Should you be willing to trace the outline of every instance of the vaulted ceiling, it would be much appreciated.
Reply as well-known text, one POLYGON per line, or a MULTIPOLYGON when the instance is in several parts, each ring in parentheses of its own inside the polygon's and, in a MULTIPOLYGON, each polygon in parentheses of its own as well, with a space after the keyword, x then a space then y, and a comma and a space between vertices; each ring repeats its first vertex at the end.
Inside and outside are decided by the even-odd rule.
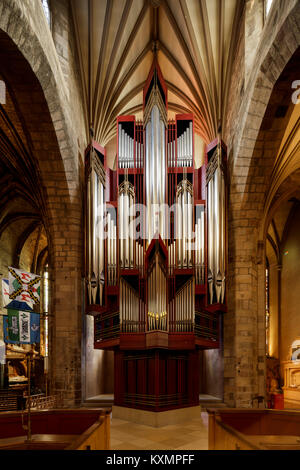
POLYGON ((157 54, 159 64, 168 88, 169 118, 173 118, 176 113, 193 112, 195 119, 195 130, 206 144, 217 136, 218 129, 224 120, 232 67, 245 0, 71 0, 72 9, 84 101, 87 131, 92 124, 95 134, 95 138, 101 145, 107 145, 116 133, 116 117, 121 114, 135 114, 138 118, 142 118, 142 90, 155 54, 157 54))

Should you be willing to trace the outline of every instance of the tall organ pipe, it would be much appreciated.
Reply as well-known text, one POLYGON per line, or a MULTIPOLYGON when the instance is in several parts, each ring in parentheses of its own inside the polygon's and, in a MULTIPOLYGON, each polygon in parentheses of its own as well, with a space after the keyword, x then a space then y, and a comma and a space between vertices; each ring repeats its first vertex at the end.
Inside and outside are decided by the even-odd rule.
POLYGON ((213 212, 214 208, 214 201, 213 197, 214 191, 214 182, 213 178, 209 181, 208 188, 208 277, 209 301, 211 305, 213 303, 214 283, 214 254, 215 250, 214 243, 214 216, 213 212))
POLYGON ((225 183, 221 158, 221 149, 219 145, 210 161, 208 169, 209 181, 207 186, 208 196, 208 267, 209 303, 217 302, 218 303, 223 303, 225 298, 225 183))
POLYGON ((100 233, 98 233, 98 246, 99 268, 99 273, 100 281, 99 279, 100 289, 100 305, 104 305, 104 286, 105 254, 105 245, 104 222, 104 213, 105 209, 104 200, 104 188, 102 183, 98 179, 98 190, 100 194, 99 203, 99 208, 101 212, 100 219, 100 233))
POLYGON ((164 190, 165 167, 166 163, 165 146, 165 127, 162 120, 158 106, 154 105, 151 112, 151 117, 146 126, 146 169, 145 173, 146 187, 146 201, 148 213, 148 242, 150 243, 156 230, 162 228, 163 216, 160 212, 159 208, 165 203, 164 190), (155 214, 153 205, 157 205, 156 210, 158 207, 158 220, 155 220, 155 214))

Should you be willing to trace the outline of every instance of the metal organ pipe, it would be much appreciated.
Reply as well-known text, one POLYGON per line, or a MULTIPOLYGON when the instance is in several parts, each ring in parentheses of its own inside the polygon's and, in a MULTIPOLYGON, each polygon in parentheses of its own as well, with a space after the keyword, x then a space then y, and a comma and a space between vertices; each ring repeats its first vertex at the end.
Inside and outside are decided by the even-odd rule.
POLYGON ((87 253, 87 283, 88 305, 99 304, 104 306, 104 301, 105 263, 105 256, 104 252, 105 248, 104 217, 105 209, 104 205, 105 191, 105 173, 102 163, 99 159, 97 154, 92 147, 90 155, 90 169, 87 184, 87 242, 88 246, 87 253))
POLYGON ((177 222, 177 251, 178 249, 177 256, 177 262, 178 268, 182 266, 183 255, 182 250, 182 240, 183 236, 182 227, 182 194, 180 191, 178 198, 177 222))
POLYGON ((129 242, 130 244, 129 235, 128 225, 129 217, 129 196, 127 192, 125 192, 124 195, 124 217, 123 221, 124 225, 124 264, 125 268, 129 268, 129 259, 130 255, 129 250, 129 242))
MULTIPOLYGON (((150 168, 151 154, 151 122, 148 122, 146 128, 146 160, 145 162, 146 166, 145 170, 146 176, 146 201, 147 205, 150 206, 151 203, 151 197, 150 176, 151 172, 150 168)), ((147 225, 148 237, 149 243, 151 240, 150 236, 151 234, 151 218, 150 207, 149 208, 148 206, 147 214, 147 225)))
POLYGON ((120 185, 119 192, 119 221, 120 255, 120 266, 123 268, 132 268, 134 265, 135 250, 134 229, 134 224, 131 224, 130 208, 134 203, 134 199, 135 195, 133 185, 126 180, 120 185))
POLYGON ((176 228, 177 232, 176 236, 177 242, 177 263, 180 268, 192 266, 192 248, 191 244, 193 228, 193 190, 192 186, 187 180, 183 180, 178 186, 177 193, 177 224, 176 228))
POLYGON ((214 270, 213 274, 216 293, 216 297, 217 303, 220 303, 221 291, 221 285, 220 262, 220 224, 219 226, 220 218, 220 206, 219 193, 220 189, 219 186, 220 182, 218 176, 218 168, 213 176, 214 182, 214 190, 213 197, 215 209, 214 214, 214 220, 215 242, 215 263, 214 270))
POLYGON ((93 271, 95 278, 94 282, 96 286, 93 290, 94 296, 93 303, 96 303, 96 296, 99 284, 99 235, 100 235, 99 231, 98 212, 99 208, 98 203, 99 205, 98 179, 95 171, 93 169, 93 211, 94 209, 93 218, 94 221, 93 226, 93 236, 94 242, 93 244, 94 248, 93 267, 93 271))
POLYGON ((182 245, 182 266, 186 268, 187 262, 186 256, 187 226, 188 224, 186 206, 186 195, 187 197, 186 191, 183 190, 182 195, 182 245))
POLYGON ((204 208, 198 215, 195 226, 195 234, 196 238, 195 245, 195 261, 196 283, 197 285, 204 284, 205 265, 204 264, 205 245, 204 234, 204 208))
POLYGON ((154 258, 151 263, 150 270, 148 277, 148 329, 151 330, 167 330, 167 306, 166 302, 167 294, 167 283, 166 276, 160 264, 159 259, 159 255, 160 254, 156 253, 154 258))
POLYGON ((94 248, 94 222, 93 217, 94 213, 93 208, 93 168, 89 178, 88 187, 89 191, 88 192, 88 196, 89 208, 88 213, 89 217, 89 221, 88 225, 89 229, 89 278, 88 283, 90 296, 89 301, 91 305, 93 302, 94 296, 93 292, 94 290, 92 286, 92 281, 94 270, 93 265, 94 267, 94 254, 93 256, 94 248))
POLYGON ((214 179, 212 178, 208 184, 208 275, 207 282, 208 280, 209 301, 211 305, 213 302, 213 295, 214 273, 214 253, 215 249, 214 244, 214 213, 213 215, 214 201, 213 197, 214 191, 214 179))
POLYGON ((117 265, 116 258, 116 226, 114 221, 112 218, 110 213, 108 211, 107 220, 108 231, 107 242, 107 247, 108 269, 108 285, 112 286, 116 285, 117 278, 116 277, 116 269, 117 265))
POLYGON ((119 307, 120 315, 120 321, 121 331, 126 332, 137 332, 139 329, 139 312, 140 304, 143 305, 140 301, 139 297, 136 291, 121 277, 120 284, 120 309, 119 307))
POLYGON ((111 285, 111 272, 112 258, 111 259, 112 252, 111 254, 112 248, 111 242, 112 237, 111 230, 111 221, 110 214, 108 211, 107 218, 107 253, 108 273, 108 285, 111 285))
POLYGON ((176 294, 175 302, 176 318, 176 324, 175 322, 177 332, 188 332, 193 331, 194 324, 195 302, 195 285, 194 278, 185 284, 176 294))
POLYGON ((193 125, 192 121, 190 121, 189 128, 190 142, 189 140, 190 149, 189 149, 190 165, 188 166, 192 166, 193 164, 193 125))
POLYGON ((117 228, 115 223, 113 223, 113 285, 116 285, 117 281, 117 228))
POLYGON ((159 208, 166 202, 163 198, 163 187, 164 185, 162 180, 164 176, 166 162, 165 161, 165 127, 161 122, 162 120, 158 106, 154 105, 151 112, 151 117, 146 126, 146 143, 147 147, 146 154, 146 170, 145 174, 146 188, 146 201, 148 213, 148 238, 149 244, 152 239, 156 230, 159 230, 163 222, 163 217, 159 210, 159 208), (157 219, 155 221, 155 209, 158 209, 157 219))
POLYGON ((209 301, 211 304, 215 302, 219 303, 223 303, 225 298, 225 182, 222 163, 221 148, 219 144, 209 163, 208 168, 209 181, 207 185, 208 197, 208 232, 209 236, 208 241, 208 269, 209 301))
MULTIPOLYGON (((161 177, 160 200, 160 204, 164 204, 166 200, 166 166, 165 161, 166 163, 165 148, 165 128, 164 124, 162 120, 160 120, 160 137, 162 156, 162 160, 163 164, 160 165, 161 177)), ((159 224, 160 232, 161 236, 164 241, 165 237, 165 218, 163 214, 160 214, 160 226, 159 224)))
MULTIPOLYGON (((98 230, 98 246, 99 268, 99 273, 100 295, 100 305, 104 305, 104 289, 105 273, 104 275, 105 269, 105 241, 104 224, 105 202, 105 193, 103 184, 98 180, 98 184, 99 200, 98 198, 99 205, 98 212, 100 209, 100 234, 98 230)), ((99 219, 99 213, 98 215, 98 221, 99 219)))
POLYGON ((122 142, 121 151, 122 149, 121 158, 121 168, 124 168, 126 148, 125 133, 126 132, 122 129, 121 133, 122 137, 122 142))
POLYGON ((188 201, 188 205, 187 209, 188 213, 188 266, 192 268, 192 260, 193 262, 192 255, 192 249, 191 245, 192 241, 192 237, 193 219, 193 205, 192 196, 189 191, 188 193, 187 191, 188 201))
POLYGON ((137 161, 137 157, 139 149, 140 144, 136 137, 136 141, 129 135, 125 131, 122 126, 122 122, 118 125, 119 141, 118 139, 119 152, 118 156, 119 160, 119 168, 126 169, 134 168, 134 152, 136 155, 136 167, 139 167, 139 162, 137 161))
MULTIPOLYGON (((177 136, 177 167, 192 167, 193 163, 193 125, 192 121, 187 121, 188 127, 184 130, 180 136, 177 136)), ((175 165, 175 157, 174 159, 174 167, 175 165)), ((169 166, 173 166, 172 164, 169 166)))

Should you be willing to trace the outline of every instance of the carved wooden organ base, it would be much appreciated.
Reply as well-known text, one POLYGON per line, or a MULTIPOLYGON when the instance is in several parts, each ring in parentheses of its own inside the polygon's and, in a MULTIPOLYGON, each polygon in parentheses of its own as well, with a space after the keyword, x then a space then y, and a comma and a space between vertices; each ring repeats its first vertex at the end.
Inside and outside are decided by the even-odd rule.
POLYGON ((115 405, 130 407, 152 411, 162 411, 189 406, 196 406, 199 402, 199 374, 198 355, 196 351, 167 351, 155 349, 156 350, 136 351, 116 351, 115 356, 115 405))
POLYGON ((107 166, 105 149, 93 141, 86 153, 86 313, 94 316, 95 334, 95 348, 115 350, 115 405, 154 411, 160 411, 197 405, 199 401, 199 349, 219 348, 220 334, 220 317, 226 310, 226 193, 225 189, 226 147, 217 139, 207 149, 205 164, 200 169, 195 168, 194 125, 193 114, 177 115, 175 120, 167 121, 167 89, 159 67, 155 59, 144 89, 144 121, 136 121, 135 116, 120 116, 117 120, 117 167, 114 172, 107 166))

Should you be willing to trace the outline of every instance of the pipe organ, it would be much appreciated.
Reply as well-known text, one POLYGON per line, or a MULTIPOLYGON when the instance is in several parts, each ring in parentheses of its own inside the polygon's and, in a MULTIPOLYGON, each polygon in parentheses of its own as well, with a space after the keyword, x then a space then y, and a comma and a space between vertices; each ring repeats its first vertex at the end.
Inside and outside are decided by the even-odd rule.
POLYGON ((226 146, 217 139, 207 147, 205 164, 199 169, 195 168, 194 123, 192 114, 176 115, 175 120, 168 120, 167 88, 158 64, 155 58, 143 91, 144 121, 136 121, 135 116, 118 116, 117 121, 117 164, 115 172, 107 166, 105 149, 93 140, 86 152, 86 213, 85 224, 86 242, 85 259, 86 313, 94 316, 95 348, 113 350, 115 358, 115 405, 158 411, 199 404, 198 351, 202 349, 218 348, 220 339, 220 319, 226 308, 226 146))

